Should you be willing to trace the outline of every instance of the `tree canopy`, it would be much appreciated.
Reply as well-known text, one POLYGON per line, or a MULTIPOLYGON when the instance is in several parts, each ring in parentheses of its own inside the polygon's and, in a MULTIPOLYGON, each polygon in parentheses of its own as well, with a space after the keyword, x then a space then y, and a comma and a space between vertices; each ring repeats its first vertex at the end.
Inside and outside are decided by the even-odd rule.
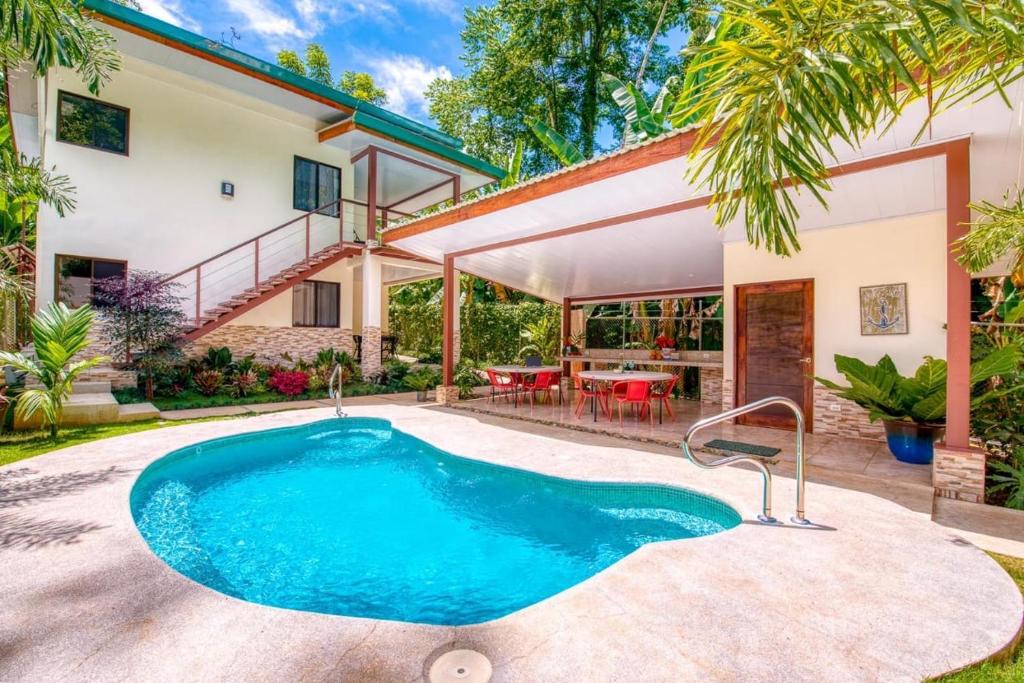
POLYGON ((657 40, 675 28, 706 23, 690 11, 692 0, 638 0, 630 3, 611 0, 497 0, 494 4, 468 9, 461 37, 466 74, 454 79, 433 81, 426 91, 430 114, 441 130, 464 140, 468 153, 500 163, 512 155, 516 139, 526 140, 523 168, 530 174, 550 169, 555 165, 542 144, 529 132, 528 121, 535 119, 560 132, 588 158, 599 150, 599 131, 607 125, 621 136, 623 121, 614 102, 600 80, 605 72, 627 82, 635 81, 646 54, 648 58, 640 87, 656 88, 681 69, 682 61, 657 40))
POLYGON ((277 53, 277 61, 278 65, 298 75, 303 76, 329 87, 334 87, 343 92, 376 105, 385 105, 388 100, 386 92, 376 84, 372 76, 367 72, 344 71, 337 83, 334 82, 330 60, 323 47, 315 43, 309 43, 306 48, 304 60, 295 50, 282 50, 277 53))
MULTIPOLYGON (((692 48, 691 56, 711 68, 712 76, 680 94, 672 119, 678 124, 695 116, 702 126, 692 153, 691 179, 705 178, 714 199, 715 221, 722 227, 737 217, 745 223, 749 242, 784 256, 800 249, 795 226, 799 217, 791 193, 806 190, 825 206, 831 185, 825 168, 835 160, 834 140, 858 147, 861 140, 880 133, 913 102, 928 97, 936 113, 965 100, 997 95, 1012 107, 1005 89, 1024 75, 1024 4, 1016 0, 726 0, 719 5, 722 23, 739 27, 733 36, 692 48)), ((966 264, 980 270, 1007 248, 1024 246, 1024 208, 1011 191, 1006 208, 984 203, 973 208, 988 217, 974 229, 997 230, 1005 239, 995 242, 976 236, 964 244, 966 264)))

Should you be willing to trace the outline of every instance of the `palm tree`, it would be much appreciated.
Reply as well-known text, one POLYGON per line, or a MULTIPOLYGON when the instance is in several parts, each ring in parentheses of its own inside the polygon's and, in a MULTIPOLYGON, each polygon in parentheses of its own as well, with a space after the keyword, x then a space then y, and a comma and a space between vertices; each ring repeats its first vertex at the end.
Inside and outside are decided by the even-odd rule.
POLYGON ((32 320, 32 333, 37 360, 32 359, 21 353, 0 352, 0 366, 6 365, 35 379, 42 387, 25 389, 16 397, 15 414, 24 421, 30 419, 38 413, 42 413, 42 425, 48 426, 51 439, 56 440, 64 403, 71 393, 73 381, 83 372, 107 360, 104 356, 72 362, 72 358, 89 346, 88 335, 94 316, 88 304, 72 311, 62 303, 51 303, 48 308, 37 313, 32 320))
MULTIPOLYGON (((784 255, 800 249, 796 233, 797 212, 791 193, 806 188, 824 206, 831 186, 826 173, 827 159, 834 159, 833 141, 838 139, 856 149, 862 139, 888 127, 911 102, 930 96, 935 113, 964 100, 997 94, 1011 107, 1005 88, 1024 75, 1024 4, 1016 0, 725 0, 717 8, 722 20, 735 28, 729 39, 712 41, 689 49, 691 55, 710 70, 710 77, 681 92, 671 119, 679 126, 696 116, 702 125, 691 152, 690 180, 704 182, 713 194, 716 223, 723 227, 742 214, 750 243, 784 255)), ((1005 207, 983 204, 973 208, 983 215, 972 236, 961 242, 963 263, 974 270, 987 266, 1007 248, 1023 246, 1024 205, 1010 201, 1005 207)))

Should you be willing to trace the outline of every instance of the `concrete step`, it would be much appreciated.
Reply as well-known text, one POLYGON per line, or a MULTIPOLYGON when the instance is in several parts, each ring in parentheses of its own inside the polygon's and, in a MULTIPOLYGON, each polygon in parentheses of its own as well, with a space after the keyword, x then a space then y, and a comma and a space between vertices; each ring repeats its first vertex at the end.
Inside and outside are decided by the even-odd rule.
POLYGON ((118 422, 130 422, 154 419, 159 417, 159 410, 151 403, 144 403, 119 405, 118 410, 118 422))
MULTIPOLYGON (((100 393, 72 394, 65 403, 61 423, 61 427, 78 426, 97 424, 111 423, 119 421, 119 405, 112 394, 108 393, 100 393)), ((38 428, 41 423, 41 414, 37 413, 33 418, 27 421, 19 419, 16 414, 14 428, 21 429, 38 428)))
POLYGON ((111 393, 111 381, 93 380, 84 379, 73 382, 72 387, 73 394, 82 394, 111 393))

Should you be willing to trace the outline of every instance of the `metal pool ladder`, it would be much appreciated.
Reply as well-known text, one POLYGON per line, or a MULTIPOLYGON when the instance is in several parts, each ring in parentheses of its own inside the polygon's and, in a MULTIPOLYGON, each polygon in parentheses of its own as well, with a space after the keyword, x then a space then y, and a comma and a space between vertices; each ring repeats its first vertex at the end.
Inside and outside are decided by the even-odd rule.
POLYGON ((342 409, 343 377, 342 367, 339 362, 335 367, 329 380, 328 391, 329 389, 329 397, 334 399, 336 412, 337 417, 346 417, 347 415, 342 409), (337 384, 337 388, 335 388, 335 381, 337 384))
POLYGON ((779 522, 772 516, 772 475, 766 465, 760 460, 751 456, 741 455, 730 456, 711 462, 703 462, 694 455, 690 443, 693 437, 700 431, 712 425, 728 421, 738 416, 772 405, 783 405, 791 409, 796 418, 796 468, 797 490, 796 513, 791 519, 792 523, 804 526, 813 524, 805 518, 804 505, 805 483, 804 443, 805 420, 801 407, 794 401, 781 395, 762 399, 698 421, 688 429, 681 444, 686 457, 694 464, 703 469, 712 469, 739 462, 747 462, 753 465, 761 472, 763 479, 762 514, 757 516, 760 521, 767 524, 775 524, 779 522))

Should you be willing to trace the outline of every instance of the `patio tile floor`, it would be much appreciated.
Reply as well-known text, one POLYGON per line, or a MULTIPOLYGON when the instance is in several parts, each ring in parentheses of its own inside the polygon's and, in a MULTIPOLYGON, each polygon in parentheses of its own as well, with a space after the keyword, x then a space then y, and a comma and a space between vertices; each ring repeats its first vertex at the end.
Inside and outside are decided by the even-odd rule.
MULTIPOLYGON (((687 429, 698 420, 721 412, 720 407, 691 400, 672 400, 674 419, 664 413, 662 422, 658 424, 656 408, 654 426, 647 420, 638 421, 634 416, 626 415, 620 427, 616 412, 611 422, 601 413, 595 421, 588 405, 580 418, 574 416, 572 406, 575 399, 575 392, 567 392, 563 403, 514 404, 503 399, 479 398, 457 403, 453 408, 565 428, 614 436, 635 441, 658 444, 678 448, 687 429)), ((910 485, 931 488, 931 467, 900 463, 891 455, 883 442, 808 433, 804 439, 808 477, 826 480, 833 474, 854 474, 872 479, 895 480, 910 485)), ((767 446, 782 449, 772 470, 787 475, 793 472, 796 458, 794 433, 786 430, 732 424, 718 424, 703 430, 694 440, 698 446, 717 438, 767 446)))

